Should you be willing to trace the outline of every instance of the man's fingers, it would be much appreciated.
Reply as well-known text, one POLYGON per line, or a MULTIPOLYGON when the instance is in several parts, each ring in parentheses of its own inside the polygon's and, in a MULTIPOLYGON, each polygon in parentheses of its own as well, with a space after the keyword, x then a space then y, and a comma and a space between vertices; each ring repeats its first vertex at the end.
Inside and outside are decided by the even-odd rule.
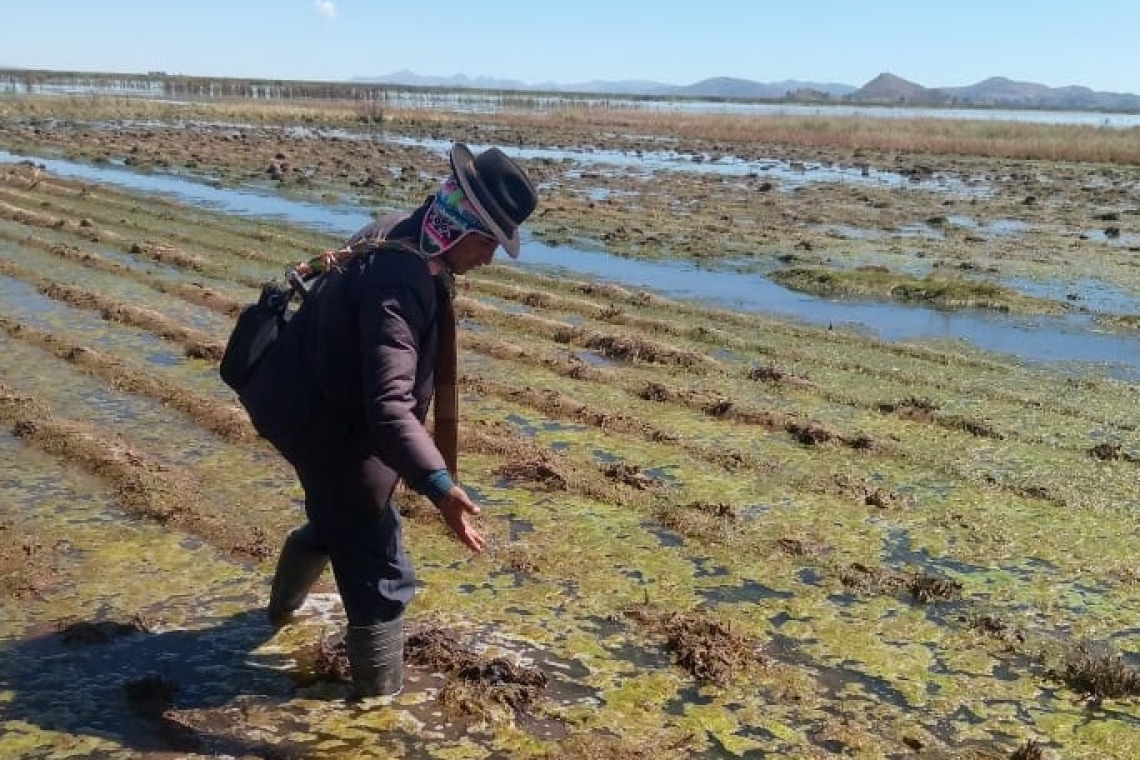
POLYGON ((477 553, 483 551, 485 544, 484 540, 480 533, 479 533, 473 529, 469 529, 464 542, 470 548, 477 553))
POLYGON ((462 542, 475 552, 481 552, 484 547, 484 540, 480 533, 466 522, 465 520, 461 520, 457 530, 455 532, 462 542))
POLYGON ((446 523, 459 540, 474 551, 481 552, 485 544, 483 537, 467 520, 467 513, 478 514, 479 508, 470 502, 464 503, 459 501, 458 508, 446 508, 442 510, 446 523))

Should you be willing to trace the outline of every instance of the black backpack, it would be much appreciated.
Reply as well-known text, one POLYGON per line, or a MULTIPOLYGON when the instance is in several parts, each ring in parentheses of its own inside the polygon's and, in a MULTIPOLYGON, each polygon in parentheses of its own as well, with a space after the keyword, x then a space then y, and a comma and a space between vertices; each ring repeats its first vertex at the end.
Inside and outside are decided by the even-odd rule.
POLYGON ((270 282, 263 285, 259 299, 256 303, 247 306, 242 310, 228 339, 219 367, 220 376, 228 386, 239 393, 244 389, 261 361, 287 325, 292 315, 289 307, 295 289, 270 282))

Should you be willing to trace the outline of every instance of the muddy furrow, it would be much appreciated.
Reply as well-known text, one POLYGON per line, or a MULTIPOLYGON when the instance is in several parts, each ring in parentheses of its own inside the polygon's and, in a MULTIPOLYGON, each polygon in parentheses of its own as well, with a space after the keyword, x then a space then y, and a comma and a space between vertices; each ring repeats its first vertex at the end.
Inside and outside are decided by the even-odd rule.
MULTIPOLYGON (((799 442, 813 445, 831 441, 845 444, 860 450, 880 449, 862 433, 843 435, 827 429, 821 422, 778 411, 756 408, 733 401, 728 395, 712 390, 691 390, 655 381, 642 382, 636 386, 623 381, 620 372, 592 367, 574 359, 540 355, 534 349, 476 334, 463 337, 463 348, 508 361, 522 361, 572 379, 624 388, 629 395, 648 401, 666 403, 716 419, 763 427, 767 430, 788 432, 799 442)), ((604 429, 615 429, 641 436, 651 441, 675 441, 675 437, 639 419, 566 399, 559 400, 553 391, 538 391, 502 384, 497 393, 517 395, 518 401, 527 398, 525 403, 564 419, 577 419, 604 429)), ((488 391, 498 384, 483 378, 480 382, 488 391)))
MULTIPOLYGON (((170 282, 82 248, 76 245, 53 241, 33 235, 17 237, 0 230, 0 239, 4 239, 51 254, 63 260, 82 265, 91 269, 128 278, 145 285, 161 293, 178 297, 191 304, 203 307, 225 316, 235 317, 246 303, 226 296, 210 288, 195 282, 170 282)), ((257 283, 240 283, 255 288, 257 283)))
POLYGON ((524 328, 529 332, 554 342, 573 345, 596 351, 602 355, 611 358, 682 367, 690 373, 703 373, 719 366, 719 362, 707 356, 636 336, 589 331, 567 323, 527 314, 508 314, 492 306, 461 296, 456 299, 456 312, 461 317, 474 318, 493 322, 508 321, 524 328))
POLYGON ((574 457, 553 452, 549 447, 526 438, 505 422, 479 422, 461 426, 461 448, 460 469, 463 470, 463 452, 479 453, 504 460, 492 473, 518 487, 534 491, 556 491, 581 496, 603 504, 623 506, 646 506, 657 494, 649 479, 638 477, 637 468, 601 467, 585 463, 574 457))
MULTIPOLYGON (((872 350, 876 355, 899 356, 924 364, 933 363, 933 367, 914 366, 904 378, 897 367, 878 369, 868 362, 820 356, 785 344, 776 338, 782 336, 794 339, 807 329, 765 321, 762 317, 738 314, 724 320, 719 312, 618 289, 617 298, 607 298, 615 287, 586 284, 576 286, 597 300, 577 299, 549 291, 564 286, 530 274, 512 272, 503 276, 535 282, 535 288, 525 288, 512 284, 487 279, 485 272, 470 281, 472 294, 486 293, 536 309, 554 309, 612 324, 636 328, 647 333, 680 337, 693 343, 688 350, 712 352, 727 349, 743 353, 764 364, 747 371, 767 372, 770 380, 813 392, 826 401, 872 408, 889 399, 868 399, 830 389, 802 373, 795 375, 778 367, 785 363, 827 368, 896 383, 909 379, 949 398, 982 394, 993 400, 1022 406, 1047 407, 1052 411, 1078 419, 1112 425, 1112 421, 1090 417, 1084 408, 1060 404, 1057 398, 1043 399, 1029 397, 1004 389, 1000 381, 982 385, 973 380, 968 387, 954 381, 938 370, 947 365, 947 355, 913 347, 854 339, 846 356, 859 357, 872 350), (676 319, 681 312, 697 323, 691 325, 676 319), (765 335, 769 338, 760 341, 754 335, 765 335), (649 310, 650 316, 635 313, 649 310)), ((995 362, 960 357, 959 364, 982 371, 1004 373, 1010 368, 995 362)), ((843 342, 843 335, 828 334, 828 343, 843 342)), ((818 340, 818 335, 801 335, 807 345, 818 340)))
POLYGON ((193 358, 202 358, 219 361, 224 350, 224 341, 197 330, 186 327, 154 311, 122 303, 118 300, 78 287, 58 284, 10 261, 0 259, 0 273, 29 283, 46 297, 75 307, 99 312, 104 319, 142 329, 170 341, 182 344, 186 355, 193 358))
MULTIPOLYGON (((858 453, 889 457, 947 475, 961 481, 1062 507, 1071 503, 1061 490, 1046 484, 1006 476, 998 477, 985 470, 979 470, 961 463, 958 458, 936 455, 932 458, 919 452, 904 448, 894 441, 876 441, 862 433, 840 434, 821 421, 766 414, 755 420, 734 420, 739 424, 761 424, 768 430, 786 432, 791 440, 807 449, 817 451, 838 445, 858 453)), ((653 443, 666 443, 683 449, 702 459, 715 463, 727 472, 771 468, 772 464, 758 461, 753 455, 721 445, 708 447, 680 442, 677 437, 635 416, 618 413, 571 398, 559 390, 522 387, 467 373, 462 380, 464 387, 475 393, 491 394, 534 409, 546 416, 638 436, 653 443)), ((946 429, 973 438, 980 436, 978 432, 947 424, 946 429)), ((698 406, 693 410, 719 420, 716 410, 698 406)), ((813 483, 799 483, 797 487, 812 489, 813 483)), ((676 403, 675 399, 664 397, 656 400, 676 403)), ((514 352, 508 351, 510 358, 519 357, 514 352)))
MULTIPOLYGON (((604 430, 611 430, 637 436, 654 443, 667 443, 730 471, 746 468, 753 469, 764 466, 750 454, 724 446, 705 446, 684 440, 652 423, 627 414, 569 399, 556 392, 525 388, 466 372, 462 382, 474 393, 488 393, 533 408, 552 417, 585 423, 604 430)), ((614 387, 619 382, 615 374, 574 361, 535 357, 534 353, 515 345, 476 335, 464 336, 464 349, 499 359, 531 363, 571 379, 605 383, 614 387)), ((768 426, 772 430, 785 429, 786 421, 768 426)), ((723 420, 723 415, 709 414, 723 420)))
POLYGON ((100 231, 87 219, 72 220, 59 217, 46 213, 31 210, 0 200, 0 217, 28 226, 60 230, 89 241, 101 241, 109 239, 113 242, 122 239, 115 235, 110 235, 100 231))
POLYGON ((47 332, 0 315, 0 329, 12 337, 46 349, 58 358, 68 362, 88 373, 105 381, 112 387, 122 392, 149 397, 183 413, 196 424, 228 441, 235 442, 252 441, 257 437, 244 411, 235 405, 222 405, 215 399, 202 396, 138 368, 130 367, 123 362, 101 352, 67 340, 53 333, 47 332))
MULTIPOLYGON (((731 339, 722 331, 712 332, 701 326, 678 330, 660 320, 649 320, 642 318, 627 320, 622 317, 623 308, 611 306, 596 306, 592 310, 597 318, 608 319, 620 324, 633 324, 648 330, 672 334, 685 333, 692 339, 709 338, 711 347, 730 345, 741 341, 731 339)), ((188 301, 202 305, 232 316, 241 305, 232 301, 220 305, 210 292, 190 286, 177 286, 176 294, 188 301)), ((180 253, 160 244, 136 244, 131 245, 131 254, 150 255, 150 259, 166 263, 179 264, 180 253)), ((609 352, 625 355, 642 351, 642 347, 630 341, 618 342, 611 338, 597 337, 595 346, 609 352)), ((836 403, 853 403, 864 406, 888 404, 890 400, 862 401, 847 394, 839 394, 818 389, 820 397, 836 403)), ((538 306, 557 305, 562 297, 532 292, 519 296, 523 302, 538 306), (556 299, 548 303, 548 299, 556 299)), ((949 426, 990 434, 985 423, 957 417, 947 420, 949 426)), ((503 296, 519 295, 514 287, 499 286, 496 291, 503 296)), ((151 282, 152 287, 164 292, 171 292, 170 287, 151 282)), ((642 302, 648 300, 631 295, 628 300, 642 302)), ((181 261, 192 269, 198 266, 193 262, 181 261)), ((898 379, 896 373, 887 373, 893 381, 898 379)), ((250 279, 242 284, 253 286, 257 284, 250 279)), ((575 299, 571 299, 565 306, 573 306, 575 299)), ((866 373, 867 367, 860 367, 859 371, 866 373)), ((805 385, 811 380, 802 380, 805 385)))
POLYGON ((765 365, 748 370, 769 371, 772 377, 801 390, 810 389, 823 400, 871 409, 891 400, 831 390, 804 371, 794 374, 780 368, 780 364, 800 364, 854 374, 862 380, 880 378, 893 384, 919 385, 946 398, 981 397, 1021 407, 1049 410, 1073 419, 1117 427, 1119 421, 1090 415, 1086 408, 1064 403, 1065 394, 1034 398, 1005 388, 1002 379, 1014 368, 992 360, 956 355, 921 347, 879 341, 780 322, 760 315, 720 311, 607 284, 561 280, 528 272, 493 267, 472 280, 472 293, 484 292, 534 308, 566 310, 569 314, 584 314, 597 321, 634 326, 652 333, 682 337, 693 343, 686 349, 700 353, 728 349, 749 355, 765 365), (941 369, 948 365, 994 375, 992 382, 985 382, 981 375, 966 375, 962 382, 941 369), (825 333, 827 345, 849 348, 823 357, 802 347, 818 344, 825 333), (872 358, 900 357, 915 366, 873 366, 872 358), (585 300, 580 304, 556 291, 567 291, 584 293, 593 301, 585 300), (519 287, 519 282, 531 284, 529 288, 519 287))
POLYGON ((150 239, 138 240, 134 230, 121 232, 102 226, 89 216, 57 216, 0 201, 0 216, 23 225, 60 231, 86 241, 111 245, 136 258, 176 268, 190 276, 198 274, 221 280, 231 280, 240 285, 257 288, 261 282, 259 278, 232 274, 223 266, 214 263, 205 257, 185 251, 169 243, 150 239))
POLYGON ((266 264, 280 264, 280 258, 265 254, 263 250, 318 250, 328 246, 329 235, 301 229, 278 232, 279 227, 270 222, 248 221, 204 211, 174 200, 169 200, 153 194, 148 195, 145 204, 140 204, 138 196, 118 190, 112 186, 62 178, 24 166, 0 168, 0 182, 15 191, 23 192, 34 204, 42 201, 57 202, 61 196, 73 200, 69 207, 76 210, 76 215, 85 216, 88 209, 100 209, 94 215, 113 226, 127 218, 148 220, 142 231, 148 231, 156 236, 175 240, 189 248, 215 250, 241 261, 259 261, 266 264), (223 247, 218 247, 217 237, 230 241, 223 247))
MULTIPOLYGON (((183 283, 169 284, 155 277, 75 247, 48 241, 41 238, 29 237, 25 242, 67 260, 97 269, 127 276, 158 291, 178 296, 190 303, 204 306, 232 318, 244 304, 196 285, 183 283)), ((667 399, 714 416, 774 428, 782 427, 793 433, 802 429, 802 423, 789 416, 751 408, 731 399, 733 393, 727 389, 719 392, 713 389, 699 393, 687 391, 671 390, 667 384, 651 382, 639 389, 630 389, 638 396, 660 401, 667 399)), ((982 420, 974 420, 958 415, 926 415, 925 421, 955 430, 964 430, 976 436, 1002 438, 1008 436, 982 420)), ((635 337, 612 336, 587 338, 584 344, 607 352, 620 351, 621 358, 655 350, 628 347, 641 345, 635 337)), ((890 402, 862 403, 845 393, 842 398, 814 387, 818 395, 828 401, 870 409, 889 410, 899 405, 890 402)), ((555 367, 547 363, 549 367, 569 376, 580 376, 581 367, 555 367)), ((785 382, 785 377, 773 370, 763 376, 769 382, 785 382)), ((497 314, 496 323, 506 327, 514 327, 507 318, 497 314)), ((792 378, 798 388, 810 387, 806 380, 792 378)), ((485 319, 494 314, 492 306, 480 312, 485 319)), ((145 324, 152 325, 153 321, 148 317, 145 324)), ((907 418, 913 421, 919 418, 912 415, 907 418)))
MULTIPOLYGON (((982 438, 1015 440, 1026 445, 1059 446, 1055 435, 1041 436, 1036 429, 1011 430, 979 417, 940 411, 936 402, 914 394, 897 400, 886 398, 880 393, 835 392, 802 376, 789 374, 772 365, 739 366, 723 363, 704 372, 700 391, 690 390, 653 378, 636 382, 628 378, 628 371, 638 363, 627 364, 620 370, 594 367, 573 358, 539 353, 527 328, 536 324, 543 330, 538 334, 558 342, 561 333, 550 334, 550 320, 538 317, 521 321, 517 316, 485 304, 469 313, 478 313, 479 322, 494 327, 501 341, 476 333, 464 335, 464 344, 479 352, 507 359, 528 361, 568 377, 624 385, 629 393, 644 399, 668 401, 712 416, 792 432, 802 429, 806 416, 755 408, 739 399, 751 388, 762 386, 773 392, 790 391, 871 415, 894 414, 911 424, 928 424, 982 438), (525 333, 523 339, 512 341, 510 336, 525 333)), ((1049 411, 1070 419, 1130 432, 1135 424, 1119 419, 1107 420, 1076 407, 1049 406, 1049 411)), ((1010 414, 1027 407, 1040 415, 1044 404, 1004 391, 997 382, 984 394, 1011 405, 1010 414)), ((1061 448, 1084 453, 1089 447, 1080 433, 1072 442, 1061 443, 1061 448)), ((868 371, 860 367, 859 375, 888 377, 894 383, 900 383, 896 373, 868 371)), ((637 343, 637 336, 610 335, 608 339, 619 345, 637 343)), ((950 388, 949 399, 959 394, 975 397, 979 394, 950 388)), ((839 437, 864 445, 866 441, 855 435, 839 437)), ((618 363, 632 358, 628 355, 612 356, 618 363)), ((929 381, 933 387, 946 386, 935 379, 929 381)), ((597 348, 599 342, 579 341, 597 348)))
POLYGON ((80 422, 57 417, 43 404, 0 383, 0 421, 11 429, 14 435, 28 444, 80 467, 106 480, 124 509, 135 516, 178 527, 232 553, 259 560, 269 555, 267 536, 260 527, 243 525, 229 516, 212 515, 202 510, 204 486, 186 471, 155 461, 145 453, 132 448, 120 439, 98 431, 80 422))

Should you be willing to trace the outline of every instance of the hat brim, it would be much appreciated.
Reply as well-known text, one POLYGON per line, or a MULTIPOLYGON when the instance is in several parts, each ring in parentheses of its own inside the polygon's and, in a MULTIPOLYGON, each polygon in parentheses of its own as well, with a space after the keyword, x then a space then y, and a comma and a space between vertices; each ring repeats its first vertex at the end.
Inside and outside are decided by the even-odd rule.
POLYGON ((465 196, 479 215, 480 219, 511 258, 517 258, 520 250, 520 241, 517 227, 510 235, 498 225, 480 202, 473 188, 475 179, 473 154, 464 144, 456 142, 452 147, 449 158, 452 170, 463 191, 465 196))

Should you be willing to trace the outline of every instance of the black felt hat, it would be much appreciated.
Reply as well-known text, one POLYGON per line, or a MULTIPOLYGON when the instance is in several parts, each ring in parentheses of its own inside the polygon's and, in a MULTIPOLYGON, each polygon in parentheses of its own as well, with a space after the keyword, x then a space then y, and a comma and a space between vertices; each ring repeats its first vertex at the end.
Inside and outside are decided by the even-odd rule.
POLYGON ((534 186, 521 168, 498 148, 491 148, 475 156, 463 143, 455 143, 450 153, 451 168, 465 195, 479 214, 482 221, 512 258, 517 258, 519 251, 518 227, 536 208, 538 198, 534 186))

